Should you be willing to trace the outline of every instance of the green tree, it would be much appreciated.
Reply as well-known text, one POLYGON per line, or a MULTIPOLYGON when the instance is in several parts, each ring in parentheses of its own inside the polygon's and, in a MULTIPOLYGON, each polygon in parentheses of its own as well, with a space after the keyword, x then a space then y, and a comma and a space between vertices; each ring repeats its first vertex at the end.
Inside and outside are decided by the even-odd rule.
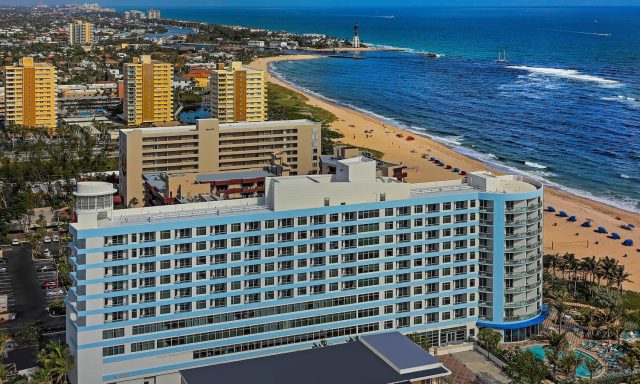
POLYGON ((44 349, 38 353, 36 359, 39 364, 41 369, 45 372, 51 384, 69 384, 69 375, 74 365, 73 358, 69 351, 67 346, 55 341, 53 341, 46 345, 44 349))
POLYGON ((549 373, 547 367, 538 360, 532 352, 516 350, 511 357, 505 368, 505 371, 508 377, 512 378, 514 384, 540 384, 546 378, 549 373))
POLYGON ((584 366, 588 372, 589 374, 589 379, 593 381, 593 376, 602 368, 599 362, 595 359, 585 359, 584 362, 584 366))
POLYGON ((40 325, 36 323, 32 323, 27 325, 23 329, 16 333, 15 337, 15 341, 22 347, 38 346, 40 339, 42 333, 40 325))
POLYGON ((490 328, 481 328, 478 333, 478 339, 483 345, 487 350, 487 352, 495 352, 498 350, 498 346, 502 338, 501 334, 497 331, 490 328))

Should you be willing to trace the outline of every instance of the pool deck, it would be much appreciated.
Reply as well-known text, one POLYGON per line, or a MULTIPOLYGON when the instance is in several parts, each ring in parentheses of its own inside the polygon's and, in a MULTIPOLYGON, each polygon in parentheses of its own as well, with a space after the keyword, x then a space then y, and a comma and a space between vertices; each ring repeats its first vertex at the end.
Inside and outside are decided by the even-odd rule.
MULTIPOLYGON (((607 370, 608 364, 597 355, 592 352, 587 350, 582 347, 571 344, 569 348, 572 348, 595 359, 601 365, 602 369, 598 373, 593 376, 593 379, 599 378, 605 374, 607 370)), ((531 342, 519 348, 523 350, 535 346, 541 346, 543 347, 548 345, 548 343, 531 342)))

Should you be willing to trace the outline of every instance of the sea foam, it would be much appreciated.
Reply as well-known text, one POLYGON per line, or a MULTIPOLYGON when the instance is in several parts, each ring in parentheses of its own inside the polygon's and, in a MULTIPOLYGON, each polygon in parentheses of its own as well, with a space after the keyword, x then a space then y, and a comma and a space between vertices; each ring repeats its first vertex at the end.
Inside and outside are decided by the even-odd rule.
POLYGON ((507 68, 526 71, 532 74, 536 74, 557 77, 577 81, 596 83, 603 86, 616 87, 623 85, 619 81, 613 80, 591 75, 584 74, 577 70, 553 68, 541 67, 517 66, 507 66, 507 68))

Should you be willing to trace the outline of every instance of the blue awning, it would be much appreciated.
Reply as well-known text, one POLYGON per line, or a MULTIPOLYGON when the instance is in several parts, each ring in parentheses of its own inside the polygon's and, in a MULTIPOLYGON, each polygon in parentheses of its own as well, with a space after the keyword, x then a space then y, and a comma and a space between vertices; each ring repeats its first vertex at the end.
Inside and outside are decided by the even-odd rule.
POLYGON ((524 321, 520 322, 498 323, 479 321, 476 324, 477 327, 487 327, 495 329, 502 329, 500 330, 509 329, 517 329, 522 328, 533 325, 541 324, 545 320, 548 315, 548 309, 546 305, 543 305, 541 313, 537 316, 531 319, 524 321))

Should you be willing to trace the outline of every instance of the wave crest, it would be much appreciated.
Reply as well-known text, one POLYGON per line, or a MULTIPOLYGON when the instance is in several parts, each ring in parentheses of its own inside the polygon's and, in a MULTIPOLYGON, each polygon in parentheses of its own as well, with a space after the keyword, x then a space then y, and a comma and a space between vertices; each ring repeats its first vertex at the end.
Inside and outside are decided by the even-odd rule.
POLYGON ((596 83, 603 86, 614 87, 618 87, 623 84, 618 81, 591 75, 584 74, 577 70, 541 67, 517 66, 507 66, 507 68, 518 70, 526 71, 532 74, 536 74, 557 77, 577 81, 596 83))

